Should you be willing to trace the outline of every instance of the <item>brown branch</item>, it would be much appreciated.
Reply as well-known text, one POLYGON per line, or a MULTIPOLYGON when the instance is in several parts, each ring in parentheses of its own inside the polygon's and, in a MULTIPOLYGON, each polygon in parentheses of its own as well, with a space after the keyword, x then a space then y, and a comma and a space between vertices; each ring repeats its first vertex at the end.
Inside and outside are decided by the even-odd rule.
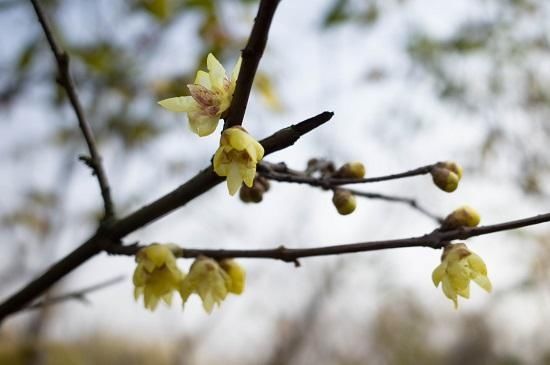
POLYGON ((236 86, 231 105, 225 117, 224 129, 242 124, 248 101, 256 72, 267 42, 268 34, 274 14, 279 3, 279 0, 261 0, 259 6, 257 15, 246 46, 242 52, 242 64, 237 81, 236 86))
MULTIPOLYGON (((201 256, 207 256, 215 259, 240 258, 273 259, 293 263, 300 259, 310 257, 335 255, 355 253, 389 249, 413 247, 428 247, 436 249, 440 249, 453 240, 464 240, 473 237, 530 226, 550 221, 550 212, 528 218, 490 225, 472 228, 463 228, 450 231, 444 231, 436 230, 428 234, 410 238, 376 241, 305 248, 287 248, 281 245, 277 248, 252 250, 248 249, 196 249, 183 247, 181 258, 195 258, 201 256)), ((135 255, 141 247, 137 245, 113 247, 110 252, 114 254, 129 255, 135 255)))
POLYGON ((40 301, 36 302, 23 309, 28 310, 32 310, 44 308, 44 307, 53 305, 72 300, 76 300, 81 302, 85 304, 89 304, 89 300, 87 299, 86 295, 92 292, 97 291, 116 284, 120 282, 126 278, 123 276, 118 276, 99 283, 74 291, 66 293, 40 301))
POLYGON ((72 107, 77 117, 79 126, 84 136, 90 155, 90 157, 80 157, 92 170, 98 181, 103 199, 105 213, 104 220, 110 219, 114 217, 114 206, 112 201, 108 179, 102 164, 102 160, 97 148, 96 142, 91 128, 86 118, 76 90, 75 85, 70 73, 69 66, 69 56, 61 47, 57 42, 47 18, 38 0, 30 0, 52 51, 56 60, 58 71, 58 82, 62 85, 66 92, 72 107))
POLYGON ((261 175, 269 179, 281 182, 286 182, 304 184, 330 189, 336 186, 354 184, 372 183, 405 178, 428 174, 430 173, 435 164, 420 167, 404 172, 376 177, 356 179, 357 178, 340 178, 324 177, 318 178, 310 176, 288 168, 284 163, 274 164, 263 161, 258 170, 261 175))
MULTIPOLYGON (((106 249, 112 249, 114 243, 118 242, 128 234, 149 224, 194 199, 224 180, 214 173, 210 165, 179 187, 154 202, 119 220, 115 220, 101 226, 93 236, 72 252, 53 265, 45 272, 0 304, 0 323, 8 316, 20 310, 73 270, 95 255, 106 249)), ((299 123, 283 129, 260 141, 264 148, 266 155, 293 145, 300 137, 330 120, 334 114, 330 112, 325 112, 299 123)))

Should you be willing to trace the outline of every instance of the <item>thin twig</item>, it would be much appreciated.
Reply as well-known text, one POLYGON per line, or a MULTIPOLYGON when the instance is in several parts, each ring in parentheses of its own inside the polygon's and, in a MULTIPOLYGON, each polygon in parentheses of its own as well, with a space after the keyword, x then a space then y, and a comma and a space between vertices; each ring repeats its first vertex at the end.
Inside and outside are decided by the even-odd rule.
POLYGON ((379 193, 368 192, 352 189, 348 189, 344 189, 350 192, 356 196, 364 197, 369 199, 373 199, 386 200, 384 201, 403 203, 409 205, 413 209, 421 213, 437 222, 439 224, 443 223, 444 218, 432 213, 418 203, 416 199, 405 197, 396 196, 383 194, 379 193))
POLYGON ((331 189, 332 187, 342 185, 372 183, 393 180, 422 175, 429 174, 435 164, 424 166, 400 173, 393 174, 376 177, 356 179, 357 178, 334 178, 328 177, 318 178, 306 175, 307 174, 296 174, 296 170, 291 170, 284 164, 277 164, 269 163, 264 161, 260 165, 258 171, 264 177, 275 181, 305 184, 331 189))
POLYGON ((62 85, 66 92, 72 107, 77 117, 79 126, 84 136, 90 155, 90 157, 80 157, 92 170, 98 181, 103 199, 105 214, 104 220, 108 220, 114 217, 114 206, 112 201, 108 179, 102 164, 102 160, 97 148, 96 142, 91 128, 86 118, 75 87, 69 68, 69 56, 61 47, 56 40, 47 18, 38 0, 30 0, 43 30, 56 61, 58 70, 58 82, 62 85))
POLYGON ((261 0, 259 6, 257 15, 246 46, 242 52, 242 64, 237 81, 230 108, 229 108, 225 117, 224 129, 242 124, 254 78, 261 58, 263 54, 267 41, 269 29, 271 25, 274 14, 279 3, 279 0, 261 0))
MULTIPOLYGON (((113 242, 118 242, 127 235, 151 223, 174 210, 183 206, 225 180, 214 173, 211 165, 198 173, 182 185, 154 202, 119 220, 114 220, 111 224, 100 227, 95 234, 73 251, 53 265, 39 277, 29 282, 21 289, 0 304, 0 323, 8 316, 20 310, 62 278, 89 259, 102 251, 114 247, 113 242)), ((260 141, 265 150, 266 155, 293 145, 300 137, 329 121, 334 114, 330 112, 325 112, 318 115, 283 129, 260 141)))
MULTIPOLYGON (((258 170, 259 174, 264 177, 276 181, 294 183, 305 184, 327 190, 335 190, 339 184, 334 185, 331 183, 334 179, 325 176, 317 177, 311 176, 311 170, 301 171, 289 168, 283 163, 274 164, 267 161, 262 161, 261 166, 258 170)), ((337 188, 342 190, 347 190, 355 195, 370 199, 376 199, 407 204, 412 208, 434 220, 439 224, 443 223, 443 218, 436 215, 430 212, 419 204, 415 199, 406 197, 401 197, 377 193, 367 192, 347 188, 337 188)), ((389 175, 393 177, 406 174, 408 176, 413 171, 423 171, 428 167, 422 167, 404 173, 389 175)), ((370 178, 377 180, 387 178, 385 177, 370 178)), ((333 164, 329 161, 323 161, 327 164, 333 164)))
MULTIPOLYGON (((473 237, 530 226, 550 221, 550 212, 528 218, 490 225, 472 228, 463 228, 450 231, 436 230, 428 234, 410 238, 376 241, 305 248, 288 248, 281 246, 271 249, 197 249, 182 247, 182 258, 195 258, 201 256, 207 256, 215 259, 238 258, 273 259, 293 263, 300 259, 309 257, 347 254, 380 250, 411 247, 427 247, 439 249, 454 240, 464 240, 473 237)), ((113 254, 134 255, 143 247, 136 245, 129 246, 116 246, 109 252, 113 254)))
POLYGON ((54 305, 63 302, 71 300, 76 300, 84 303, 89 305, 89 302, 86 296, 88 294, 116 284, 120 282, 126 278, 121 275, 99 283, 74 291, 63 294, 44 300, 35 302, 24 309, 27 310, 33 310, 42 308, 48 306, 54 305))

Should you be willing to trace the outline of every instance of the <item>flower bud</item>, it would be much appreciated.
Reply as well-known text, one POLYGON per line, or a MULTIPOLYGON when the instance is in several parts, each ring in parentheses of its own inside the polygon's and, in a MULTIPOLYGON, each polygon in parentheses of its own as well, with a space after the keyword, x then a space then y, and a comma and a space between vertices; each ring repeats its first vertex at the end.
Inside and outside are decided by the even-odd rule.
POLYGON ((337 210, 340 215, 346 215, 350 214, 355 210, 356 206, 356 201, 355 197, 352 193, 347 190, 338 189, 334 191, 334 195, 333 196, 332 201, 337 210))
POLYGON ((246 203, 258 203, 262 201, 264 193, 269 190, 270 186, 269 181, 265 178, 261 176, 257 176, 253 182, 253 186, 249 188, 244 183, 241 187, 239 194, 240 200, 246 203))
POLYGON ((366 172, 365 166, 360 162, 348 162, 339 168, 334 177, 343 178, 349 178, 360 179, 364 177, 366 172))
POLYGON ((445 230, 451 230, 456 229, 462 227, 475 227, 479 224, 480 220, 480 216, 476 210, 468 206, 462 206, 454 211, 445 218, 440 229, 445 230))
POLYGON ((435 165, 430 171, 434 184, 444 191, 449 192, 453 192, 457 187, 462 175, 462 171, 461 167, 456 164, 452 162, 443 162, 435 165))

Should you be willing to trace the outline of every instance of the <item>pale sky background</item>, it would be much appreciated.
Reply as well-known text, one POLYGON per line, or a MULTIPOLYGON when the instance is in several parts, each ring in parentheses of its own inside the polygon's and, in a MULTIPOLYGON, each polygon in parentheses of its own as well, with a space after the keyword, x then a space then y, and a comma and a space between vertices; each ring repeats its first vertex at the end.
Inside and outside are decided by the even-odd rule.
MULTIPOLYGON (((506 165, 506 149, 483 172, 473 168, 489 124, 506 125, 539 144, 521 112, 509 110, 504 98, 476 114, 438 100, 431 81, 406 55, 406 40, 413 28, 444 38, 464 22, 495 17, 493 2, 420 0, 380 2, 383 18, 371 28, 348 24, 325 31, 319 29, 328 1, 284 1, 280 3, 271 31, 268 47, 259 69, 273 75, 286 111, 274 114, 253 94, 245 119, 245 127, 258 138, 323 111, 336 112, 331 122, 301 139, 295 146, 266 158, 273 162, 286 161, 290 167, 303 168, 310 157, 328 157, 339 163, 358 159, 366 164, 368 177, 398 172, 442 160, 455 160, 466 168, 459 189, 451 195, 438 190, 427 176, 364 186, 363 190, 413 197, 441 216, 466 203, 478 209, 485 225, 546 212, 547 200, 526 199, 512 179, 506 165), (388 76, 380 81, 368 81, 368 72, 381 68, 388 76)), ((268 353, 279 320, 298 314, 318 285, 326 268, 338 265, 342 273, 321 323, 335 323, 327 338, 353 336, 356 323, 368 323, 378 308, 397 293, 412 293, 431 309, 444 342, 446 321, 462 318, 482 308, 488 309, 491 325, 502 331, 501 350, 528 353, 529 346, 541 346, 528 340, 533 332, 550 327, 550 295, 547 287, 535 294, 498 297, 499 293, 521 282, 531 267, 535 246, 528 236, 512 232, 469 239, 468 246, 485 259, 494 288, 492 296, 475 287, 469 300, 461 300, 459 312, 432 284, 431 273, 439 261, 440 252, 431 249, 415 248, 360 254, 351 256, 304 259, 300 268, 274 261, 239 260, 248 271, 248 285, 242 297, 231 296, 210 316, 204 313, 198 299, 192 298, 183 312, 177 303, 150 313, 132 299, 131 275, 135 266, 132 258, 99 255, 63 280, 61 291, 79 288, 123 273, 128 278, 125 282, 89 295, 90 307, 76 302, 55 306, 56 315, 47 332, 55 339, 77 338, 103 331, 144 341, 165 342, 177 336, 207 331, 197 355, 204 360, 222 353, 228 359, 253 359, 259 353, 268 353)), ((126 238, 125 242, 176 242, 186 247, 231 248, 300 247, 406 237, 426 233, 435 228, 433 222, 406 206, 360 199, 355 214, 339 217, 331 203, 330 193, 299 185, 274 183, 261 204, 248 206, 228 194, 224 183, 176 212, 126 238)), ((103 145, 102 152, 115 197, 142 194, 126 213, 168 192, 206 165, 218 142, 218 132, 201 140, 187 130, 186 116, 158 110, 161 122, 181 125, 126 160, 121 146, 103 145), (161 161, 181 161, 188 167, 177 180, 159 167, 161 161)), ((63 118, 62 124, 75 122, 70 108, 62 115, 52 115, 44 98, 45 89, 39 87, 9 110, 0 110, 1 155, 7 155, 24 142, 28 149, 48 135, 52 119, 63 118)), ((20 180, 56 184, 60 153, 45 150, 23 161, 3 157, 0 161, 2 195, 0 209, 8 211, 21 192, 20 180)), ((199 50, 187 33, 196 19, 186 15, 172 27, 147 66, 143 79, 163 77, 190 67, 199 50)), ((119 3, 101 0, 105 25, 97 26, 87 17, 81 0, 65 9, 64 26, 74 26, 73 37, 86 37, 88 32, 111 32, 123 41, 131 38, 132 29, 147 26, 147 19, 133 19, 126 24, 113 23, 119 3)), ((86 166, 80 165, 70 182, 61 219, 101 204, 98 189, 86 166)), ((0 18, 2 49, 8 51, 17 46, 26 33, 40 31, 28 6, 0 18), (9 37, 4 30, 17 26, 22 32, 9 37)), ((36 274, 88 237, 94 227, 68 225, 59 236, 59 246, 46 257, 36 258, 31 271, 36 274)), ((238 13, 227 4, 227 22, 237 34, 248 35, 256 7, 238 13)), ((457 64, 457 74, 487 68, 486 61, 457 64)), ((3 298, 29 278, 23 277, 0 290, 3 298)), ((22 325, 27 314, 18 314, 6 322, 8 329, 22 325)), ((521 230, 525 233, 549 232, 547 225, 521 230)), ((156 100, 144 100, 145 107, 155 107, 156 100)), ((181 268, 188 268, 190 261, 180 261, 181 268)))

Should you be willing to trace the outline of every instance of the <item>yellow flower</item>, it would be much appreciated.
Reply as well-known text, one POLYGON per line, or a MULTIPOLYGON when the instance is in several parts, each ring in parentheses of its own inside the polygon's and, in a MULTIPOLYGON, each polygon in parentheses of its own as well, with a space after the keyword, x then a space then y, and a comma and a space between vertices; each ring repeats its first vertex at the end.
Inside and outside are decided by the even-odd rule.
POLYGON ((220 146, 216 152, 213 160, 214 170, 219 176, 226 176, 229 193, 233 195, 238 191, 243 181, 248 187, 252 187, 256 172, 256 164, 263 158, 264 150, 262 146, 243 129, 240 127, 234 127, 226 129, 221 136, 220 146))
POLYGON ((241 294, 244 289, 245 275, 244 270, 232 260, 224 260, 220 263, 212 259, 204 257, 198 257, 192 265, 188 275, 182 283, 180 290, 180 294, 184 304, 192 293, 198 294, 202 301, 203 307, 207 313, 211 313, 215 305, 220 305, 227 295, 229 293, 241 294))
POLYGON ((482 288, 488 292, 492 291, 492 285, 487 275, 487 269, 485 264, 480 257, 468 249, 466 245, 462 243, 452 244, 445 247, 442 257, 442 263, 432 272, 432 280, 437 288, 442 282, 442 289, 445 295, 454 302, 455 309, 458 307, 458 295, 469 299, 469 286, 471 279, 482 288))
POLYGON ((192 96, 183 96, 170 98, 159 101, 160 105, 169 110, 175 112, 187 112, 188 114, 190 128, 193 132, 202 137, 210 134, 214 132, 222 115, 230 106, 240 69, 241 61, 241 57, 237 62, 232 72, 231 78, 227 77, 225 69, 211 52, 207 57, 207 65, 208 73, 201 70, 197 72, 194 84, 187 85, 192 96))
POLYGON ((167 304, 171 304, 172 295, 174 290, 178 290, 185 275, 177 267, 174 254, 179 248, 173 245, 153 244, 140 250, 135 257, 138 264, 134 272, 133 278, 133 282, 135 286, 134 293, 136 301, 142 294, 144 297, 144 303, 146 308, 152 311, 156 308, 160 299, 164 300, 167 304))
POLYGON ((244 291, 245 284, 246 278, 246 274, 243 268, 232 259, 225 259, 220 262, 220 265, 224 271, 228 274, 229 280, 227 288, 229 292, 239 295, 244 291))

